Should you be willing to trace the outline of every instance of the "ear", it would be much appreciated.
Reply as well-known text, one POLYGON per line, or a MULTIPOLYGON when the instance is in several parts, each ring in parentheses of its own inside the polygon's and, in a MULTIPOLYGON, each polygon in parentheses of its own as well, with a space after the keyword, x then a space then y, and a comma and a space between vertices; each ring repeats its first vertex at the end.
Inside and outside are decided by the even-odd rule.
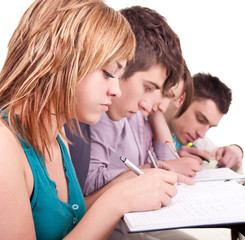
POLYGON ((175 106, 176 108, 180 108, 184 101, 186 96, 186 93, 183 93, 179 98, 174 101, 175 106))

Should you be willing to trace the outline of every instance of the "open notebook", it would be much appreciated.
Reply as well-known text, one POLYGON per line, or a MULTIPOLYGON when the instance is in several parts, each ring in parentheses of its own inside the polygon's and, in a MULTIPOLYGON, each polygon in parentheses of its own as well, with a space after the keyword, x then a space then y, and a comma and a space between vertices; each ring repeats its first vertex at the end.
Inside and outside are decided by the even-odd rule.
POLYGON ((197 183, 193 186, 181 185, 177 186, 178 190, 178 194, 173 198, 171 204, 158 210, 145 212, 129 213, 124 215, 124 220, 128 228, 129 232, 137 232, 158 230, 179 228, 188 227, 196 227, 227 224, 240 223, 245 223, 245 186, 244 186, 234 181, 223 182, 225 181, 216 181, 212 182, 201 182, 197 183))

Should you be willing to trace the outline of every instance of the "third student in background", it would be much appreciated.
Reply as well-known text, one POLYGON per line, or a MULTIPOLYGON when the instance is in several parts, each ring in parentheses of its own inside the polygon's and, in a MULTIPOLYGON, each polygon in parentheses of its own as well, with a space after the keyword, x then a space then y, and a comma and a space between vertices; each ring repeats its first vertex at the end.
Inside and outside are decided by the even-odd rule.
MULTIPOLYGON (((165 114, 165 119, 163 118, 160 122, 158 118, 158 123, 161 122, 164 126, 168 125, 176 143, 176 147, 180 156, 189 156, 202 163, 201 157, 207 159, 214 158, 218 161, 215 163, 211 162, 214 166, 227 167, 237 171, 241 166, 243 155, 243 150, 238 144, 232 144, 228 146, 217 147, 206 135, 207 131, 211 128, 217 126, 222 118, 229 110, 232 99, 232 93, 230 88, 228 87, 216 77, 209 74, 199 73, 193 76, 194 86, 194 96, 188 109, 180 116, 175 116, 181 104, 179 104, 179 100, 171 103, 165 114), (187 147, 188 142, 193 142, 197 148, 187 147)), ((168 162, 168 164, 173 166, 176 169, 183 174, 188 175, 188 172, 191 168, 191 164, 188 170, 186 165, 182 167, 183 163, 177 159, 168 162)), ((155 141, 160 142, 164 142, 165 140, 163 133, 166 134, 167 129, 159 131, 158 126, 155 119, 153 118, 155 128, 153 129, 155 141)), ((162 115, 158 113, 158 117, 163 117, 162 115)))

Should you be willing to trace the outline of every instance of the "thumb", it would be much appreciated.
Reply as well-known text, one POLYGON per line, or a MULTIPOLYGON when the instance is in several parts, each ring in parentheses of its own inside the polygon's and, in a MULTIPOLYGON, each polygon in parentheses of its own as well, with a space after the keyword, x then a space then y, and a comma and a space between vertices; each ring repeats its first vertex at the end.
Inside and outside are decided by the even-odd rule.
POLYGON ((216 160, 219 161, 222 159, 223 152, 223 148, 219 148, 219 150, 218 148, 215 154, 216 160))

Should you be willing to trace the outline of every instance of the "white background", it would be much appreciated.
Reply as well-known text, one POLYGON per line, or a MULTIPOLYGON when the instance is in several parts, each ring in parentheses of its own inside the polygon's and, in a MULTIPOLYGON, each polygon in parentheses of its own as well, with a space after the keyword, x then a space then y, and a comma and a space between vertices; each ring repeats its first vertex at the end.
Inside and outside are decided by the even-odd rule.
MULTIPOLYGON (((232 89, 233 95, 233 99, 232 104, 228 113, 221 121, 218 127, 210 130, 208 134, 218 146, 227 145, 232 143, 236 143, 240 145, 245 149, 245 145, 243 136, 245 133, 245 112, 244 108, 245 98, 245 79, 244 75, 245 65, 245 27, 244 0, 205 0, 207 1, 196 0, 104 0, 107 4, 117 10, 134 5, 139 5, 151 8, 156 10, 166 18, 169 24, 180 37, 184 57, 192 74, 199 72, 210 73, 218 77, 232 89)), ((7 48, 7 44, 21 16, 27 8, 33 2, 30 0, 9 0, 0 2, 0 27, 1 31, 0 44, 0 66, 1 68, 5 58, 7 48)))

